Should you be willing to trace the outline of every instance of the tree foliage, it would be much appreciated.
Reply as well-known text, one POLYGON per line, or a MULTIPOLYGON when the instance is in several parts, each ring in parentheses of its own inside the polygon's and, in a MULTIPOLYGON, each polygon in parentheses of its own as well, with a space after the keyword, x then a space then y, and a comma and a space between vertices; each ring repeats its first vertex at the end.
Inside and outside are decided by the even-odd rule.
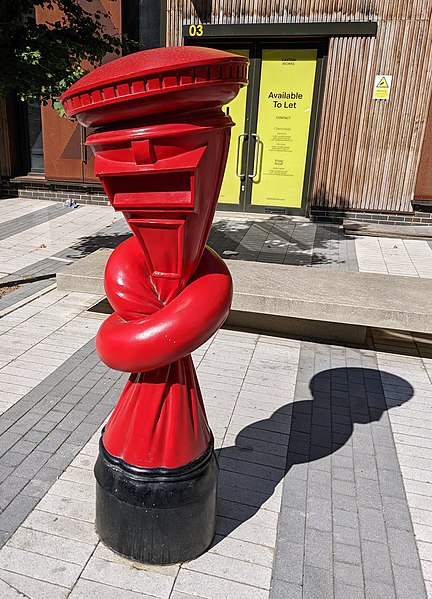
POLYGON ((24 101, 40 101, 45 104, 51 99, 58 109, 57 97, 86 72, 83 65, 98 66, 105 55, 110 52, 120 53, 121 42, 118 36, 107 33, 104 23, 109 15, 99 9, 95 10, 90 5, 94 0, 0 0, 0 50, 1 54, 0 83, 0 97, 4 97, 11 92, 15 93, 24 101), (36 7, 46 8, 48 14, 52 12, 53 17, 40 24, 36 23, 35 12, 36 7))

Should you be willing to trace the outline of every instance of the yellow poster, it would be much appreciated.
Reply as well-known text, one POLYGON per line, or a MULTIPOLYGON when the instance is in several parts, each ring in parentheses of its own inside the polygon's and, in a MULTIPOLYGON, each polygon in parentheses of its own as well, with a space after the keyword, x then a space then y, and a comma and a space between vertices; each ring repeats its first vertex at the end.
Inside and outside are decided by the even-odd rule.
POLYGON ((257 175, 253 178, 252 204, 288 207, 301 207, 308 140, 312 106, 317 54, 317 49, 279 49, 275 50, 263 50, 259 99, 258 120, 256 132, 259 136, 255 171, 257 175))
MULTIPOLYGON (((231 138, 224 178, 219 196, 219 202, 230 204, 238 204, 241 183, 240 178, 236 176, 236 166, 238 146, 239 141, 238 138, 240 134, 244 133, 245 116, 247 92, 247 87, 242 87, 238 94, 229 104, 224 107, 224 112, 229 114, 233 120, 235 124, 231 129, 231 138)), ((249 50, 227 50, 231 53, 249 57, 249 50)), ((240 173, 241 166, 242 147, 240 148, 239 163, 238 168, 240 173)), ((241 147, 244 140, 241 137, 240 142, 241 147)))

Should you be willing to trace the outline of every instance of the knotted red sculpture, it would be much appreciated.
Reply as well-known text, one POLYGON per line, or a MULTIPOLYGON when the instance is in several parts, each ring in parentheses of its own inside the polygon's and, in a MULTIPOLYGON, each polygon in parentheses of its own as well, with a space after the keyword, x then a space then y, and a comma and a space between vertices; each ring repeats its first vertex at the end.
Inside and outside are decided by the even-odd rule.
POLYGON ((114 209, 122 211, 134 235, 119 245, 108 260, 105 273, 105 290, 114 312, 101 326, 95 343, 100 358, 112 368, 132 373, 101 438, 99 459, 96 464, 97 500, 96 527, 101 540, 116 551, 141 562, 165 564, 188 560, 203 552, 211 542, 215 533, 217 465, 200 389, 190 354, 215 333, 227 317, 232 297, 231 277, 223 261, 206 244, 224 172, 232 122, 220 109, 246 84, 247 59, 210 48, 178 47, 144 51, 118 59, 84 76, 61 97, 67 114, 93 130, 86 141, 95 151, 95 174, 99 177, 114 209))

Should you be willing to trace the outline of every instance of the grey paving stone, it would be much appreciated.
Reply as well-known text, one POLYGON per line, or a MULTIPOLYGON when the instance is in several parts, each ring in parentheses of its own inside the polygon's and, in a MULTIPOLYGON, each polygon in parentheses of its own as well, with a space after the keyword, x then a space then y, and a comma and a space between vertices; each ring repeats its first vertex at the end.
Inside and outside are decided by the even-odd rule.
POLYGON ((40 419, 35 425, 33 429, 34 431, 39 432, 45 433, 45 435, 51 431, 52 431, 55 426, 55 422, 44 420, 46 419, 40 419))
POLYGON ((358 528, 351 528, 335 525, 334 524, 333 530, 334 540, 339 543, 351 545, 360 545, 360 537, 358 528))
POLYGON ((10 431, 10 429, 4 433, 0 437, 0 456, 1 456, 17 443, 21 437, 20 433, 10 431))
POLYGON ((0 458, 0 465, 6 467, 17 467, 25 458, 25 454, 20 453, 15 451, 16 443, 13 447, 13 451, 9 451, 0 458))
POLYGON ((27 412, 28 408, 28 406, 20 401, 18 404, 13 405, 7 412, 7 418, 15 422, 20 418, 27 412))
POLYGON ((427 597, 424 580, 420 569, 415 569, 399 566, 394 569, 394 575, 396 594, 397 599, 404 599, 414 597, 417 599, 427 599, 427 597))
MULTIPOLYGON (((365 599, 365 593, 363 588, 355 587, 338 580, 335 580, 335 592, 334 599, 365 599)), ((380 599, 382 598, 377 596, 375 599, 380 599)))
POLYGON ((382 497, 384 515, 387 527, 408 531, 412 532, 412 524, 411 517, 406 500, 387 496, 382 497))
POLYGON ((335 542, 334 545, 334 557, 337 562, 352 564, 360 566, 362 560, 360 546, 358 545, 349 545, 341 543, 335 542))
POLYGON ((366 589, 365 587, 366 595, 366 599, 396 599, 396 593, 395 595, 394 585, 386 585, 379 582, 372 581, 366 580, 366 589))
POLYGON ((365 427, 361 432, 355 432, 352 437, 354 450, 355 454, 357 452, 360 454, 368 454, 372 456, 375 455, 375 449, 371 435, 368 426, 367 430, 365 427))
POLYGON ((315 498, 320 498, 326 500, 331 500, 331 490, 332 486, 331 477, 330 473, 314 470, 310 470, 309 474, 308 483, 308 494, 315 498))
POLYGON ((70 412, 75 406, 75 405, 76 404, 67 402, 63 399, 57 403, 55 407, 57 412, 61 412, 64 416, 70 412))
MULTIPOLYGON (((244 475, 237 473, 229 472, 225 470, 221 470, 219 474, 219 481, 221 485, 238 486, 242 488, 262 493, 268 496, 273 494, 275 485, 274 481, 263 480, 257 477, 244 475)), ((93 426, 91 425, 81 425, 79 429, 72 434, 69 439, 72 442, 79 442, 82 436, 81 429, 85 426, 93 426)), ((94 425, 92 429, 92 434, 98 429, 94 425)))
POLYGON ((356 452, 355 456, 354 467, 357 479, 362 478, 377 480, 378 478, 377 465, 376 458, 378 451, 375 455, 361 454, 356 452))
POLYGON ((40 498, 26 495, 20 495, 13 499, 9 504, 5 510, 0 515, 0 530, 8 532, 14 532, 19 527, 30 512, 35 507, 40 498))
MULTIPOLYGON (((278 530, 278 537, 286 538, 291 542, 295 544, 300 544, 304 545, 305 539, 305 527, 306 519, 305 512, 300 509, 293 508, 284 506, 280 514, 278 530)), ((277 546, 277 551, 279 550, 277 546)))
POLYGON ((64 414, 63 412, 52 409, 47 413, 45 417, 45 421, 52 422, 57 424, 58 423, 64 418, 64 414))
POLYGON ((0 530, 0 548, 6 543, 12 534, 11 532, 0 530))
POLYGON ((385 543, 376 543, 369 541, 362 541, 362 554, 364 574, 366 582, 370 581, 377 582, 390 586, 394 585, 392 570, 390 559, 389 549, 385 543))
POLYGON ((307 564, 331 571, 333 559, 332 554, 332 535, 330 532, 326 532, 313 529, 307 529, 306 532, 305 555, 305 564, 307 564))
POLYGON ((55 274, 50 278, 45 279, 47 280, 26 283, 23 287, 11 292, 0 299, 0 311, 10 307, 19 302, 29 297, 47 287, 53 284, 55 280, 55 274))
POLYGON ((302 483, 299 483, 299 491, 300 487, 306 492, 308 474, 309 470, 309 458, 307 455, 295 454, 291 453, 286 461, 286 466, 287 472, 285 478, 288 488, 295 484, 296 479, 302 481, 302 483))
POLYGON ((358 518, 357 511, 353 511, 353 512, 345 510, 341 510, 337 508, 333 508, 333 520, 335 524, 342 526, 353 528, 358 528, 359 524, 359 520, 358 518))
POLYGON ((332 489, 334 493, 351 496, 352 497, 356 497, 356 491, 354 483, 351 481, 334 480, 332 485, 332 489))
POLYGON ((85 444, 88 440, 96 431, 98 427, 92 424, 81 424, 76 430, 72 432, 68 438, 68 442, 74 444, 81 445, 85 444))
MULTIPOLYGON (((219 466, 221 470, 226 470, 230 472, 237 472, 246 475, 259 477, 261 479, 278 482, 283 478, 284 470, 270 467, 271 466, 262 466, 255 463, 251 463, 240 460, 222 457, 219 460, 219 466)), ((101 418, 96 422, 99 423, 101 418)))
POLYGON ((347 495, 343 495, 336 493, 332 493, 333 508, 341 510, 346 510, 350 512, 355 513, 357 509, 357 505, 356 498, 347 495))
POLYGON ((47 468, 54 468, 61 473, 69 464, 79 452, 82 446, 81 444, 75 444, 69 442, 70 437, 59 449, 47 462, 47 468))
POLYGON ((302 599, 303 595, 303 591, 302 586, 293 584, 279 579, 273 579, 270 594, 270 599, 302 599))
POLYGON ((40 416, 32 411, 33 412, 28 412, 19 419, 8 431, 19 434, 21 436, 26 433, 40 420, 40 416))
POLYGON ((0 439, 2 434, 6 431, 14 424, 15 420, 10 415, 9 410, 2 415, 2 416, 0 420, 0 439))
POLYGON ((378 448, 378 451, 376 451, 376 458, 379 471, 386 470, 391 470, 400 473, 400 467, 396 452, 395 453, 394 448, 384 451, 388 448, 378 448))
POLYGON ((303 581, 303 567, 304 547, 303 543, 299 544, 293 543, 283 539, 279 540, 278 551, 276 554, 273 569, 273 575, 275 579, 301 586, 303 581))
POLYGON ((332 532, 333 523, 332 518, 332 504, 330 501, 309 497, 307 501, 306 518, 307 529, 312 528, 323 531, 332 532))
POLYGON ((0 488, 0 509, 3 510, 7 507, 12 500, 16 497, 26 484, 26 480, 16 476, 12 474, 1 483, 0 488))
POLYGON ((377 480, 370 479, 361 477, 356 477, 356 483, 357 499, 359 506, 364 507, 375 508, 379 508, 381 504, 380 488, 377 480))
POLYGON ((48 482, 52 485, 59 477, 63 470, 61 471, 57 468, 51 467, 46 464, 37 474, 37 480, 48 482))
MULTIPOLYGON (((84 410, 80 410, 74 407, 58 424, 56 428, 58 430, 62 430, 71 432, 76 429, 79 424, 86 418, 87 414, 84 410)), ((102 420, 100 418, 99 422, 102 420)))
POLYGON ((40 443, 37 450, 46 452, 53 453, 59 448, 70 435, 69 431, 57 428, 51 431, 40 443))
MULTIPOLYGON (((14 452, 17 452, 23 454, 27 454, 31 452, 37 446, 37 442, 22 439, 16 444, 15 444, 13 448, 14 452)), ((7 454, 10 455, 11 451, 7 454)))
POLYGON ((244 489, 226 484, 218 484, 218 498, 222 499, 226 499, 247 505, 256 507, 260 507, 268 499, 268 495, 250 490, 248 489, 245 494, 244 489))
POLYGON ((329 597, 333 597, 333 578, 332 573, 320 568, 317 568, 309 565, 305 565, 304 574, 303 599, 329 599, 329 597))
POLYGON ((385 524, 383 514, 380 509, 374 509, 359 507, 360 533, 361 538, 367 540, 379 543, 386 543, 386 535, 385 524))
POLYGON ((359 587, 364 588, 363 570, 361 566, 353 564, 338 562, 336 561, 334 565, 334 575, 335 579, 346 584, 359 587))
POLYGON ((326 450, 321 449, 323 448, 318 448, 312 445, 310 451, 308 469, 313 470, 320 470, 331 474, 331 454, 326 450))
POLYGON ((391 470, 380 470, 379 473, 379 481, 381 494, 386 496, 398 498, 405 499, 406 495, 401 474, 402 473, 391 470))
POLYGON ((6 466, 0 465, 0 483, 2 482, 13 472, 14 468, 13 466, 6 466))
POLYGON ((53 481, 46 481, 35 478, 33 479, 22 489, 22 493, 29 496, 34 497, 41 499, 50 488, 53 481))
POLYGON ((47 461, 51 455, 49 453, 37 450, 35 450, 27 456, 21 464, 15 469, 14 475, 17 476, 29 479, 33 477, 47 461))
POLYGON ((332 477, 335 479, 340 480, 344 480, 354 482, 354 474, 352 468, 345 468, 333 467, 332 472, 332 477))
POLYGON ((408 530, 402 530, 390 527, 387 527, 387 533, 391 559, 396 566, 405 566, 409 568, 415 568, 420 569, 420 563, 418 555, 416 543, 412 529, 408 530))

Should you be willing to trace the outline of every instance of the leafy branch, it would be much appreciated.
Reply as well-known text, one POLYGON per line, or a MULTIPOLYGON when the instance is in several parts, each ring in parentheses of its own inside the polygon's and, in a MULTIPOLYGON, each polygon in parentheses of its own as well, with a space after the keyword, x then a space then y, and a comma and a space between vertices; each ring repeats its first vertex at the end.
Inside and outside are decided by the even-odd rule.
POLYGON ((2 58, 2 67, 0 71, 0 97, 5 97, 12 92, 24 101, 39 101, 46 105, 50 101, 58 111, 62 111, 58 98, 65 90, 93 67, 100 65, 107 54, 112 53, 119 55, 122 51, 126 53, 133 49, 137 49, 138 45, 115 32, 109 33, 108 27, 110 14, 99 10, 87 10, 86 5, 91 9, 92 0, 0 0, 0 50, 2 58), (41 23, 36 23, 35 13, 42 8, 53 13, 53 17, 41 23))

